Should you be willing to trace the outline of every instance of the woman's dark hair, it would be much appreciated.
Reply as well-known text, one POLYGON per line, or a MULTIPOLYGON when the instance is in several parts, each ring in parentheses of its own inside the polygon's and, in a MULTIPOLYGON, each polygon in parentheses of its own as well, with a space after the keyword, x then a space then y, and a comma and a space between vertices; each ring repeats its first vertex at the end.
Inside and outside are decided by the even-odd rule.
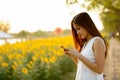
POLYGON ((80 50, 82 47, 85 41, 86 40, 81 40, 79 36, 73 26, 73 23, 79 25, 83 27, 93 36, 97 36, 101 37, 104 41, 106 46, 106 50, 105 57, 107 56, 107 52, 108 46, 107 48, 107 43, 98 30, 95 25, 91 18, 88 14, 89 13, 83 12, 78 14, 73 18, 73 20, 71 22, 72 33, 73 37, 73 41, 76 49, 80 50))

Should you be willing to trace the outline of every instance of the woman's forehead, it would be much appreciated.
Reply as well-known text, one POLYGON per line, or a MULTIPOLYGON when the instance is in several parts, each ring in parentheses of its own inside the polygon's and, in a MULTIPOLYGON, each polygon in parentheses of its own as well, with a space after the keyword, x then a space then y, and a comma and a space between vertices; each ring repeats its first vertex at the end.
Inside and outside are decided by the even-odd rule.
POLYGON ((73 27, 76 29, 82 27, 80 25, 73 23, 73 27))

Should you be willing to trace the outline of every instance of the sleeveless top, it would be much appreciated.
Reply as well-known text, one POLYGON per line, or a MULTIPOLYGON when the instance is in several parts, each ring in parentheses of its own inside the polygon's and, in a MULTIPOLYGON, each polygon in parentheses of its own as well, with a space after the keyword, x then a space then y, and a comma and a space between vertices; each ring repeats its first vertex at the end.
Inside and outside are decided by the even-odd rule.
MULTIPOLYGON (((74 80, 104 80, 103 75, 103 73, 99 74, 93 71, 83 63, 79 60, 78 59, 77 71, 76 75, 76 79, 74 80)), ((85 47, 85 43, 81 51, 81 55, 82 55, 86 58, 92 62, 95 62, 95 58, 93 50, 93 45, 94 41, 98 38, 104 40, 102 38, 98 37, 92 37, 94 38, 90 39, 86 45, 85 47)))

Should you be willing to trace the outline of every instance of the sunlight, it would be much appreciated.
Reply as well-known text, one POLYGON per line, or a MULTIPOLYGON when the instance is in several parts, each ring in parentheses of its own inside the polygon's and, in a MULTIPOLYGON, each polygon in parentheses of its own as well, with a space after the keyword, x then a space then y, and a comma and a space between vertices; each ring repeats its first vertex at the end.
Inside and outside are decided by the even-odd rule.
MULTIPOLYGON (((17 33, 21 31, 22 30, 24 30, 32 32, 39 30, 39 29, 45 31, 50 31, 55 30, 56 27, 61 27, 61 29, 70 29, 70 22, 73 16, 78 13, 84 11, 86 11, 86 9, 81 8, 79 4, 81 4, 80 3, 72 5, 73 6, 68 6, 65 4, 65 0, 16 0, 4 0, 0 1, 0 9, 1 11, 0 16, 0 20, 5 20, 11 23, 11 29, 8 31, 12 33, 17 33)), ((97 24, 99 29, 101 28, 100 23, 101 25, 99 18, 96 18, 97 14, 92 12, 93 13, 89 13, 93 16, 94 15, 93 19, 96 19, 93 21, 97 21, 96 24, 96 26, 97 24)), ((81 1, 82 3, 82 0, 81 1)))

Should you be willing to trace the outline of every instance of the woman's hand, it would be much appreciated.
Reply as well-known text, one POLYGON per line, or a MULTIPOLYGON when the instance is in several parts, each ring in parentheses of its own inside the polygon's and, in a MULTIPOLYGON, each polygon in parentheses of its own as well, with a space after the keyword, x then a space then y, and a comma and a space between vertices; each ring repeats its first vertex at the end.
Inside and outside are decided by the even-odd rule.
POLYGON ((67 54, 69 56, 78 57, 80 54, 78 50, 76 49, 64 49, 65 54, 67 54))
POLYGON ((70 56, 70 54, 69 49, 64 47, 63 45, 59 45, 64 51, 66 55, 70 56))
POLYGON ((70 55, 74 57, 78 57, 80 54, 78 50, 76 49, 70 49, 69 52, 70 55))
POLYGON ((69 56, 78 57, 79 53, 80 52, 76 49, 70 49, 66 48, 62 45, 59 46, 64 50, 65 54, 69 56))
POLYGON ((69 49, 64 49, 65 54, 69 56, 71 56, 71 54, 69 49))

